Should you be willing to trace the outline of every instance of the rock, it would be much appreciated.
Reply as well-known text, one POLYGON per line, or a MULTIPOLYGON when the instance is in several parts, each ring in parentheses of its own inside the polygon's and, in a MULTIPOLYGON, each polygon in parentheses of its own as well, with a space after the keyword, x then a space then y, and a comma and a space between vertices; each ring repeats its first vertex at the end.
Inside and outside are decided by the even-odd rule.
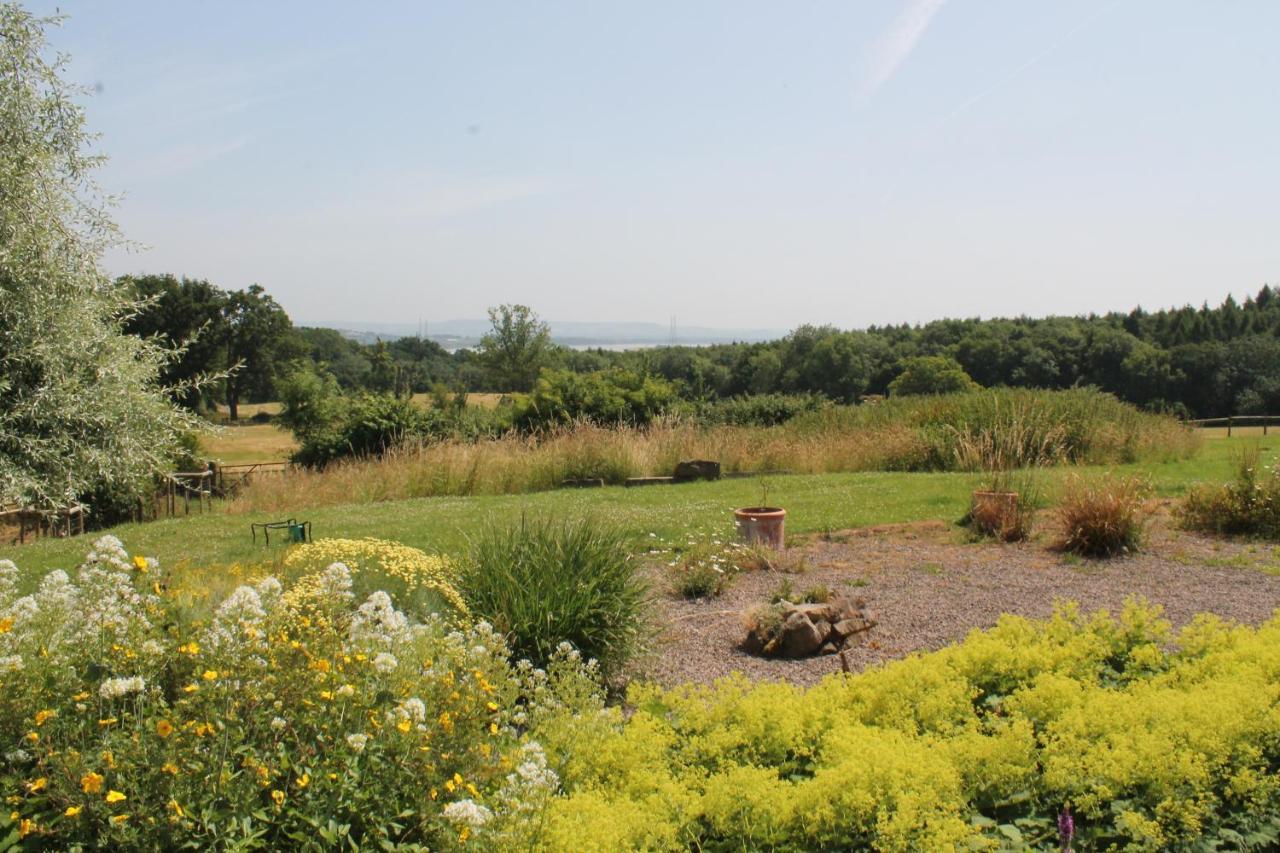
POLYGON ((765 618, 747 618, 748 632, 741 645, 742 650, 757 655, 792 658, 804 657, 816 654, 831 654, 861 643, 876 622, 874 614, 866 609, 864 600, 839 597, 828 602, 795 604, 784 600, 769 607, 765 618))
POLYGON ((677 463, 674 472, 674 481, 681 482, 699 480, 719 480, 721 475, 721 467, 719 462, 708 460, 685 460, 677 463))
POLYGON ((842 638, 867 631, 875 624, 874 620, 869 619, 864 616, 860 615, 841 620, 834 625, 834 631, 842 638))
POLYGON ((810 620, 800 613, 793 611, 785 620, 781 627, 781 635, 777 644, 777 649, 780 656, 790 658, 798 658, 812 655, 822 645, 826 638, 810 620))

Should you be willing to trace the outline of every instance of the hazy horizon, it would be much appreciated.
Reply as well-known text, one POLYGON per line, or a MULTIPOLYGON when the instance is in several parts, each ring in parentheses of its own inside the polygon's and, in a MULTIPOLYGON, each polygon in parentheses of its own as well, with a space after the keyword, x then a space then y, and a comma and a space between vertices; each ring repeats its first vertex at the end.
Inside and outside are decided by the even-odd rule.
POLYGON ((356 316, 369 323, 482 317, 490 305, 517 301, 564 320, 669 322, 712 327, 788 329, 807 322, 851 328, 962 317, 1073 315, 1241 299, 1280 279, 1275 201, 1280 185, 1273 89, 1280 63, 1272 44, 1280 7, 1257 0, 1222 5, 1105 0, 1059 5, 908 0, 875 4, 659 3, 630 7, 584 3, 383 4, 368 8, 308 3, 188 5, 73 1, 29 3, 38 12, 69 12, 67 26, 50 32, 52 48, 70 53, 69 77, 98 90, 86 102, 88 123, 111 161, 98 177, 107 191, 127 193, 116 215, 127 237, 151 248, 107 257, 110 273, 172 272, 236 288, 259 282, 303 325, 356 316))

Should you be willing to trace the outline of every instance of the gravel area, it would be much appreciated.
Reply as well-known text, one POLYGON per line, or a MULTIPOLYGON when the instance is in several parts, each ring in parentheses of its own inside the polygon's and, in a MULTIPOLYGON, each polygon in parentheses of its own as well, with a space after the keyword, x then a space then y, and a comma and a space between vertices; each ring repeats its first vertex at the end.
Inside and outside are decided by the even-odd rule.
POLYGON ((865 598, 880 620, 864 646, 846 652, 852 668, 856 670, 917 651, 936 649, 964 637, 972 629, 992 626, 1003 612, 1041 618, 1050 615, 1056 600, 1075 600, 1085 612, 1102 609, 1118 610, 1129 595, 1140 595, 1164 607, 1166 618, 1180 627, 1198 613, 1211 612, 1240 623, 1259 624, 1280 607, 1280 549, 1266 544, 1216 540, 1172 529, 1164 512, 1151 522, 1146 548, 1138 555, 1103 561, 1082 561, 1051 551, 1043 540, 1013 545, 966 542, 957 530, 940 522, 848 531, 792 546, 805 557, 810 569, 796 574, 763 571, 740 574, 724 594, 711 600, 688 601, 671 592, 662 565, 650 566, 665 626, 652 654, 640 662, 640 674, 661 683, 708 682, 738 670, 753 680, 785 680, 808 686, 840 668, 839 657, 827 656, 794 661, 764 659, 745 654, 736 647, 745 635, 742 613, 768 598, 785 578, 799 591, 821 584, 841 593, 865 598))

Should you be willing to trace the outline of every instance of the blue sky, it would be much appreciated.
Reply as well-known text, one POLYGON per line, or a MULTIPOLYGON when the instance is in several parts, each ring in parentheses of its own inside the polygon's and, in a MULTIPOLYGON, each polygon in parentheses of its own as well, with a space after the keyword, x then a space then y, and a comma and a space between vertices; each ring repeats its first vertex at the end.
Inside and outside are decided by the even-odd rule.
POLYGON ((70 76, 100 89, 87 103, 89 123, 112 160, 99 177, 107 189, 126 193, 116 218, 142 250, 108 256, 110 272, 175 272, 238 288, 258 281, 300 321, 426 321, 482 316, 486 306, 515 300, 560 320, 630 320, 786 328, 808 321, 852 327, 954 316, 1073 313, 1215 301, 1280 281, 1279 5, 1273 2, 913 0, 850 2, 178 3, 74 0, 57 5, 71 17, 50 41, 71 54, 70 76))

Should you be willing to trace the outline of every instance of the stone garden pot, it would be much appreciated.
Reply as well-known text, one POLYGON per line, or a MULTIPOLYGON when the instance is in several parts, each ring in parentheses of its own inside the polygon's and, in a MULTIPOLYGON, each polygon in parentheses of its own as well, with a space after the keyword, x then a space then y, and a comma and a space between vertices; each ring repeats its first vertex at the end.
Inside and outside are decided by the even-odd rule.
POLYGON ((784 546, 784 535, 786 510, 778 507, 747 507, 734 510, 734 514, 739 536, 745 542, 762 544, 777 550, 782 550, 784 546))
POLYGON ((1017 520, 1019 493, 1011 491, 979 491, 972 492, 971 512, 970 517, 975 527, 989 534, 998 534, 1014 525, 1017 520))

